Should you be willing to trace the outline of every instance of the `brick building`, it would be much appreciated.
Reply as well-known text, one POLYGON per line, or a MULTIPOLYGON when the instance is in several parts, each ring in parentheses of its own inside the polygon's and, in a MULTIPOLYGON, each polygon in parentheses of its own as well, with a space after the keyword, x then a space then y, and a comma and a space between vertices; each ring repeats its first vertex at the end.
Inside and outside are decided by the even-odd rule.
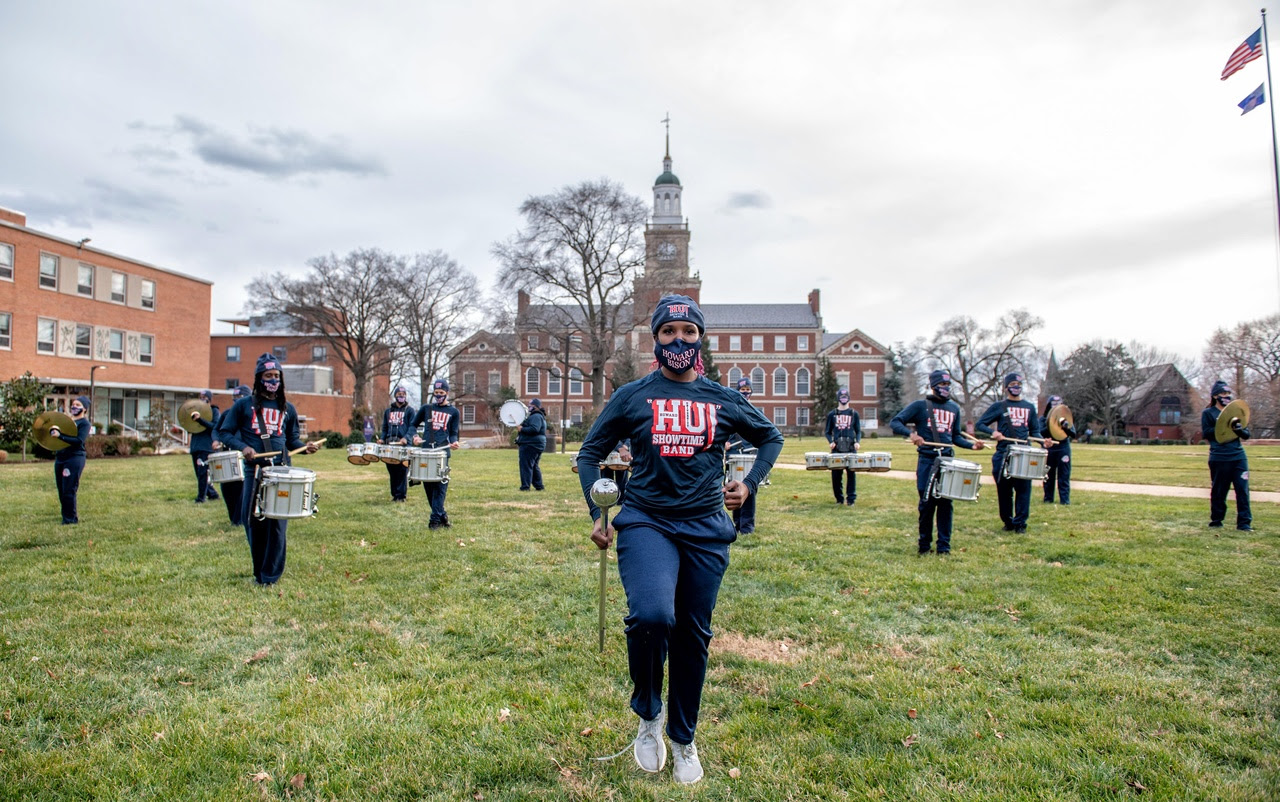
MULTIPOLYGON (((813 395, 822 357, 830 360, 840 384, 850 389, 852 406, 860 412, 865 429, 878 426, 878 396, 888 365, 888 350, 863 332, 828 333, 823 326, 817 288, 802 303, 723 304, 703 302, 701 277, 689 271, 690 224, 682 217, 682 185, 674 173, 668 147, 661 174, 654 183, 653 215, 645 230, 645 268, 633 283, 633 304, 621 309, 621 319, 630 322, 628 333, 619 338, 620 351, 636 354, 641 375, 649 369, 654 341, 648 329, 650 313, 663 293, 682 293, 695 299, 703 310, 708 332, 704 347, 712 352, 723 383, 733 387, 742 375, 753 381, 753 401, 784 433, 822 425, 813 395)), ((480 435, 494 431, 493 413, 504 387, 513 388, 521 399, 541 398, 550 421, 582 421, 591 408, 590 357, 581 349, 582 333, 565 331, 569 344, 567 361, 561 349, 565 340, 548 332, 547 320, 566 319, 565 311, 531 303, 526 293, 519 292, 515 332, 478 331, 452 351, 455 402, 461 411, 463 434, 480 435)), ((617 366, 611 361, 605 372, 611 376, 617 366)))
POLYGON ((0 381, 29 372, 54 387, 49 400, 63 410, 71 398, 93 389, 92 421, 104 430, 109 421, 136 428, 157 405, 174 413, 178 404, 205 386, 212 282, 88 246, 89 240, 69 241, 29 228, 24 214, 0 208, 0 381))
POLYGON ((1128 402, 1121 409, 1124 430, 1130 436, 1142 439, 1192 439, 1199 434, 1200 415, 1195 408, 1196 394, 1190 384, 1173 363, 1164 363, 1139 369, 1136 384, 1128 402))

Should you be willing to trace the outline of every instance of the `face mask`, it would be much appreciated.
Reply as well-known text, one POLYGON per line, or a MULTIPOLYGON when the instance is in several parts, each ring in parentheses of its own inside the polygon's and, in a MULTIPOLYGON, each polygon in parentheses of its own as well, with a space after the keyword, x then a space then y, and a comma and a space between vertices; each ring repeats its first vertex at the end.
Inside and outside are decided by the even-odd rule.
POLYGON ((433 397, 436 405, 442 406, 446 405, 447 401, 447 396, 443 395, 435 395, 433 397))
POLYGON ((667 345, 656 343, 654 349, 654 354, 660 365, 677 374, 684 374, 695 366, 701 346, 701 340, 690 342, 678 338, 667 345))
POLYGON ((1232 394, 1223 394, 1216 397, 1216 401, 1220 404, 1224 406, 1232 401, 1232 394))
POLYGON ((263 387, 267 392, 272 393, 277 392, 281 384, 280 379, 276 379, 272 380, 262 380, 263 387))
POLYGON ((847 404, 850 400, 848 396, 838 396, 838 403, 843 404, 847 404))
POLYGON ((402 395, 397 395, 395 398, 395 402, 401 405, 405 404, 407 400, 406 396, 402 395))
POLYGON ((944 400, 949 399, 951 387, 949 383, 935 385, 932 389, 934 394, 937 398, 944 399, 944 400))
POLYGON ((70 407, 71 416, 78 416, 84 413, 84 408, 79 406, 74 406, 70 407))
POLYGON ((1020 396, 1022 391, 1021 385, 1011 385, 1007 388, 1007 392, 1009 396, 1016 398, 1020 396))

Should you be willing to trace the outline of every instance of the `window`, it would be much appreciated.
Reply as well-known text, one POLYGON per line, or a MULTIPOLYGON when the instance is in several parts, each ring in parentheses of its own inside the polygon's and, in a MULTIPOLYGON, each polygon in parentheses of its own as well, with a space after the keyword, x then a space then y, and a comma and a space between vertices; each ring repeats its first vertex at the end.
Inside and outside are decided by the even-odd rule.
POLYGON ((126 302, 126 278, 125 274, 113 271, 111 274, 111 282, 110 301, 122 304, 126 302))
POLYGON ((472 395, 476 394, 476 375, 474 371, 468 371, 463 373, 463 391, 465 394, 472 395))
POLYGON ((59 263, 59 258, 56 256, 42 253, 40 257, 39 280, 39 286, 42 288, 47 288, 56 290, 58 285, 59 263))
POLYGON ((312 362, 323 362, 327 360, 327 347, 323 345, 312 346, 312 352, 311 356, 312 362))
POLYGON ((39 318, 37 324, 37 351, 40 353, 54 353, 55 349, 56 321, 51 319, 39 318))
POLYGON ((500 371, 488 371, 488 394, 491 396, 497 396, 501 389, 501 375, 500 371))
POLYGON ((786 396, 788 388, 788 377, 787 372, 784 367, 779 366, 773 373, 773 394, 777 396, 786 396))
POLYGON ((775 426, 787 426, 787 407, 778 406, 773 408, 773 417, 772 419, 775 426))
POLYGON ((150 335, 139 335, 139 362, 143 364, 153 364, 154 355, 153 351, 154 345, 154 338, 150 335))
POLYGON ((730 370, 728 374, 728 386, 732 389, 736 389, 737 383, 742 377, 742 372, 738 367, 734 366, 730 370))
POLYGON ((553 396, 560 395, 562 391, 561 373, 558 368, 552 368, 548 374, 547 394, 553 396))
POLYGON ((764 351, 764 335, 752 335, 752 351, 764 351))
POLYGON ((1161 424, 1180 424, 1181 420, 1181 400, 1176 396, 1166 396, 1161 398, 1161 404, 1159 412, 1159 420, 1161 424))
POLYGON ((240 346, 226 346, 226 362, 240 362, 241 358, 241 350, 240 346))
POLYGON ((537 395, 540 391, 540 376, 537 367, 530 367, 526 370, 525 379, 525 394, 532 395, 537 395))
MULTIPOLYGON (((796 377, 796 395, 802 397, 807 397, 811 394, 810 383, 810 371, 806 368, 802 367, 797 370, 796 377)), ((799 424, 803 426, 808 424, 799 424)))
POLYGON ((462 423, 469 425, 475 423, 475 406, 468 404, 463 406, 461 411, 462 415, 462 423))
POLYGON ((732 352, 741 351, 741 335, 729 335, 729 350, 732 352))
POLYGON ((581 348, 583 343, 583 339, 581 335, 574 334, 569 337, 571 347, 579 349, 581 348))
POLYGON ((113 330, 109 332, 108 360, 123 361, 124 355, 124 331, 113 330))
POLYGON ((12 317, 11 313, 3 312, 0 315, 0 348, 7 349, 11 349, 12 321, 12 317))
POLYGON ((706 338, 707 349, 714 352, 718 350, 719 346, 719 340, 717 335, 711 335, 706 338))
POLYGON ((870 398, 874 398, 878 395, 877 384, 877 374, 873 371, 867 371, 863 373, 862 392, 862 396, 870 398))
POLYGON ((878 427, 878 408, 874 406, 863 407, 861 424, 864 429, 874 429, 878 427))
POLYGON ((13 264, 14 250, 12 245, 4 243, 0 243, 0 279, 13 280, 13 264))
POLYGON ((797 352, 809 352, 809 337, 806 335, 799 335, 797 338, 797 352))
POLYGON ((82 263, 78 265, 77 293, 83 295, 92 297, 94 289, 94 267, 82 263))
POLYGON ((580 425, 583 421, 583 408, 579 406, 580 407, 572 407, 570 419, 573 425, 580 425))
POLYGON ((532 334, 527 336, 526 342, 527 344, 527 350, 537 350, 539 347, 539 337, 532 334))
POLYGON ((154 281, 144 279, 141 283, 141 304, 143 308, 154 310, 155 306, 156 292, 156 286, 154 281))
POLYGON ((283 346, 272 346, 272 356, 279 362, 284 363, 287 359, 287 347, 283 346))
POLYGON ((836 371, 837 387, 850 388, 850 371, 836 371))
POLYGON ((806 407, 801 407, 797 409, 797 426, 810 426, 810 408, 806 407))
POLYGON ((225 378, 224 385, 225 389, 230 390, 235 390, 239 386, 239 382, 238 378, 225 378))
POLYGON ((751 371, 750 377, 752 390, 753 394, 763 394, 765 391, 765 374, 763 368, 757 367, 751 371))
POLYGON ((91 326, 80 324, 76 324, 75 329, 75 345, 74 352, 76 356, 91 357, 92 330, 91 326))
POLYGON ((786 335, 775 335, 774 340, 774 350, 780 352, 785 352, 787 349, 786 335))
POLYGON ((570 369, 569 376, 569 393, 573 395, 581 395, 583 392, 583 374, 579 368, 575 367, 570 369))

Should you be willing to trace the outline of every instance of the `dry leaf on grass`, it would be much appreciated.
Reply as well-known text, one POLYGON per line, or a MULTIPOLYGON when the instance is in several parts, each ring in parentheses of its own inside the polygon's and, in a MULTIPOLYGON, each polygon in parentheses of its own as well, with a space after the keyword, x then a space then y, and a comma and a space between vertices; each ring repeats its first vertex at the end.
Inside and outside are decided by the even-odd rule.
POLYGON ((916 719, 918 716, 918 712, 916 708, 911 708, 907 710, 907 715, 909 719, 916 719))
POLYGON ((264 659, 268 654, 270 650, 269 646, 261 648, 251 656, 242 662, 247 665, 264 659))
POLYGON ((741 772, 739 768, 735 767, 729 770, 729 774, 730 778, 735 779, 739 778, 741 776, 741 772))
POLYGON ((593 728, 587 727, 580 732, 580 736, 585 737, 590 736, 593 732, 593 728))
POLYGON ((193 685, 193 682, 187 681, 183 681, 179 680, 178 683, 181 686, 189 686, 193 685))
POLYGON ((994 736, 999 739, 1004 739, 1004 736, 1005 737, 1003 733, 999 731, 993 731, 994 736))
POLYGON ((315 675, 308 675, 305 681, 309 684, 315 684, 318 680, 315 675))
POLYGON ((294 788, 300 790, 304 787, 307 776, 305 773, 298 773, 293 776, 290 781, 290 785, 294 788))
POLYGON ((920 735, 916 734, 912 734, 902 741, 902 742, 905 747, 909 748, 913 746, 919 742, 920 735))
POLYGON ((815 676, 810 680, 801 684, 800 687, 804 688, 805 687, 809 687, 815 684, 818 680, 820 676, 815 676))
POLYGON ((1138 781, 1134 780, 1129 780, 1125 782, 1129 787, 1133 788, 1137 793, 1141 793, 1148 790, 1143 784, 1138 781))
POLYGON ((472 798, 478 802, 484 799, 484 795, 478 791, 473 794, 472 798))
POLYGON ((500 709, 498 717, 498 721, 501 723, 505 722, 511 717, 511 713, 510 709, 505 707, 500 709))
POLYGON ((167 736, 164 730, 153 733, 153 739, 158 742, 162 740, 167 736))
POLYGON ((260 783, 271 781, 271 776, 266 771, 261 771, 254 774, 249 775, 249 777, 252 781, 260 783))

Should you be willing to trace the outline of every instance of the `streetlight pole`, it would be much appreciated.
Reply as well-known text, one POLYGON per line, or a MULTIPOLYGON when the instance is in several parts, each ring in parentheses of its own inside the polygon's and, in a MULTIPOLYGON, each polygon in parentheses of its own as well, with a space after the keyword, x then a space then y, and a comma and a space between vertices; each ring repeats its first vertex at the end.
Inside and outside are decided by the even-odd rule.
POLYGON ((561 454, 565 453, 565 440, 570 418, 567 402, 568 398, 568 380, 571 334, 565 333, 565 347, 563 367, 561 376, 562 390, 561 444, 561 454))
POLYGON ((93 365, 90 369, 90 408, 88 411, 89 417, 89 421, 91 425, 91 431, 93 430, 94 420, 96 409, 95 386, 95 371, 99 369, 108 369, 107 365, 93 365))

